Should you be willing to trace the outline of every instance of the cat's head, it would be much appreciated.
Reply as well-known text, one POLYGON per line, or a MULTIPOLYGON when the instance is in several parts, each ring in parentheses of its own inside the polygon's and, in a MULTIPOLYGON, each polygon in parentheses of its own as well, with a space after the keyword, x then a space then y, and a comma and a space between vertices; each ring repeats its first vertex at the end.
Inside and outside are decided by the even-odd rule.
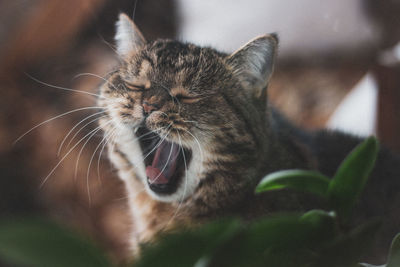
POLYGON ((263 149, 259 139, 265 138, 258 133, 265 130, 266 90, 272 71, 274 58, 276 53, 277 39, 275 35, 265 35, 254 39, 232 54, 224 54, 210 48, 203 48, 190 44, 169 40, 159 40, 147 42, 131 20, 125 15, 121 13, 117 26, 116 40, 118 53, 122 63, 102 87, 99 101, 107 113, 107 118, 101 122, 108 135, 114 137, 116 145, 132 165, 138 179, 142 181, 148 193, 155 198, 162 201, 179 201, 193 194, 204 180, 209 179, 211 171, 239 172, 235 167, 242 168, 244 163, 250 171, 236 174, 245 175, 253 174, 259 150, 263 149))

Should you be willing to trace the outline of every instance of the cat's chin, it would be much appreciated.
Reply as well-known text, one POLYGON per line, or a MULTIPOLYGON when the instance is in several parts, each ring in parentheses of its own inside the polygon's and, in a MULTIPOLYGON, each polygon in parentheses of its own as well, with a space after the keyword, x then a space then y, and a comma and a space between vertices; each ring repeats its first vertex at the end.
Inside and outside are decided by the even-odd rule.
POLYGON ((188 177, 188 169, 192 159, 192 153, 191 149, 185 148, 179 144, 169 141, 164 137, 157 134, 144 127, 137 128, 136 134, 143 154, 143 160, 145 168, 146 178, 145 182, 148 193, 154 198, 161 201, 170 202, 183 199, 189 192, 187 187, 188 177))

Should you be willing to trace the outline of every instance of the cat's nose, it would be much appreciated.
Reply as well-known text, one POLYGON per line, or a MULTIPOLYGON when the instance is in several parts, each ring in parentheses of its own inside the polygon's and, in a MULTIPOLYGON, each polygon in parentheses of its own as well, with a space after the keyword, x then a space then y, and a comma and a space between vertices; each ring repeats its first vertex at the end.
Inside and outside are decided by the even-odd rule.
POLYGON ((159 109, 157 108, 159 107, 155 104, 151 104, 145 101, 142 104, 144 114, 147 115, 148 115, 155 110, 159 109))

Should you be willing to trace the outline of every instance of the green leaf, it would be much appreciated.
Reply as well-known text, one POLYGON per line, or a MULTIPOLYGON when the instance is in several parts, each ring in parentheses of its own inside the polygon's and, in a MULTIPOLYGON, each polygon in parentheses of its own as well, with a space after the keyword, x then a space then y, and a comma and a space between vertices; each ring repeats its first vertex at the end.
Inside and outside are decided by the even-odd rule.
MULTIPOLYGON (((308 228, 305 223, 299 223, 299 216, 280 216, 278 217, 268 218, 260 220, 247 226, 243 232, 230 242, 226 244, 217 251, 210 260, 210 266, 229 266, 234 267, 255 266, 264 266, 267 259, 272 261, 271 257, 265 257, 265 252, 276 246, 282 247, 283 246, 292 244, 291 240, 297 238, 293 235, 299 234, 297 235, 305 236, 306 234, 301 230, 304 226, 308 228)), ((289 247, 296 247, 294 245, 289 247)), ((277 266, 276 264, 272 266, 277 266)))
POLYGON ((336 215, 334 211, 328 212, 327 211, 314 209, 315 210, 311 210, 303 214, 300 218, 303 221, 307 221, 314 224, 318 224, 325 220, 332 221, 336 218, 336 215))
POLYGON ((297 190, 304 191, 316 194, 325 197, 328 189, 329 183, 330 182, 329 178, 319 173, 314 171, 296 170, 285 170, 272 173, 263 178, 256 188, 256 193, 285 188, 292 188, 297 190))
POLYGON ((312 248, 319 247, 328 242, 332 241, 335 230, 335 218, 334 214, 321 211, 311 211, 304 216, 296 215, 284 215, 265 218, 245 226, 238 220, 227 220, 210 223, 194 229, 166 235, 157 243, 147 247, 143 252, 142 256, 135 265, 140 267, 177 266, 194 266, 198 267, 213 266, 229 266, 233 267, 252 266, 265 266, 267 262, 275 266, 292 266, 297 262, 307 263, 313 255, 312 248))
POLYGON ((328 267, 335 266, 348 266, 355 263, 359 262, 361 258, 371 247, 375 240, 375 236, 381 225, 381 221, 377 219, 368 222, 360 226, 353 230, 349 233, 338 237, 332 242, 323 248, 322 249, 319 254, 320 258, 315 266, 324 266, 328 267))
POLYGON ((240 237, 235 242, 231 242, 213 258, 212 266, 303 266, 299 263, 306 264, 314 257, 313 249, 322 245, 332 240, 335 232, 335 219, 332 215, 322 211, 312 211, 306 217, 295 215, 283 215, 271 217, 259 220, 249 225, 240 237))
POLYGON ((110 266, 108 261, 100 250, 87 240, 66 229, 48 221, 27 219, 23 221, 19 220, 9 220, 0 222, 0 258, 8 263, 19 265, 48 267, 93 266, 110 266))
POLYGON ((366 263, 360 263, 355 267, 387 267, 385 263, 385 265, 381 265, 377 266, 379 265, 374 265, 366 263))
POLYGON ((333 208, 339 213, 339 217, 347 217, 357 200, 363 190, 368 178, 368 177, 374 166, 378 151, 378 143, 375 137, 369 137, 364 142, 359 145, 347 156, 338 169, 334 177, 329 184, 328 193, 329 201, 333 208))
POLYGON ((335 212, 328 212, 321 210, 311 210, 307 212, 302 216, 301 215, 300 221, 308 223, 310 225, 312 225, 313 229, 312 233, 310 234, 308 242, 311 244, 320 244, 323 242, 328 242, 332 240, 338 234, 339 230, 336 224, 336 216, 335 212))
POLYGON ((172 266, 176 267, 185 266, 208 266, 209 259, 218 248, 233 239, 243 229, 240 221, 236 220, 221 220, 204 225, 200 227, 169 234, 162 236, 159 241, 151 246, 147 246, 144 250, 138 262, 136 262, 134 266, 141 267, 157 267, 172 266))
POLYGON ((390 252, 388 260, 387 267, 396 267, 400 266, 400 233, 396 235, 396 236, 393 240, 391 246, 390 252))

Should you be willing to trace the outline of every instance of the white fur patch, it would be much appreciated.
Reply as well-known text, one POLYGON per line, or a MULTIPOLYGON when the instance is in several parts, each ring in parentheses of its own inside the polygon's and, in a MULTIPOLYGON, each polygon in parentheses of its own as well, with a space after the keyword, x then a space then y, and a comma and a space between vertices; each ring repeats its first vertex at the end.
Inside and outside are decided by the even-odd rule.
MULTIPOLYGON (((146 181, 146 177, 145 168, 143 157, 141 150, 140 145, 133 131, 134 130, 127 127, 118 127, 118 138, 115 138, 118 144, 119 149, 126 155, 130 163, 134 166, 134 170, 136 174, 142 181, 146 181)), ((125 179, 130 177, 124 177, 125 179)), ((130 178, 133 179, 134 177, 130 178)))

